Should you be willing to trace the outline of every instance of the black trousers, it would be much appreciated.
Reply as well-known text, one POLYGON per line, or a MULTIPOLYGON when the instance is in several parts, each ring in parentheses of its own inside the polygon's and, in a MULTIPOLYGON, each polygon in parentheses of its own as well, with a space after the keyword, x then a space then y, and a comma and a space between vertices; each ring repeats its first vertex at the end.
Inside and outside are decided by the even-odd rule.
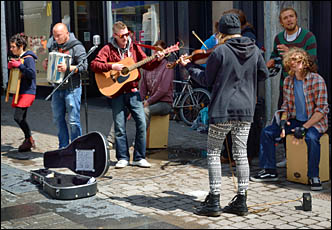
POLYGON ((24 132, 25 138, 30 138, 31 136, 31 131, 27 122, 26 119, 28 107, 23 108, 17 107, 15 109, 14 115, 14 119, 15 121, 19 126, 22 130, 24 132))

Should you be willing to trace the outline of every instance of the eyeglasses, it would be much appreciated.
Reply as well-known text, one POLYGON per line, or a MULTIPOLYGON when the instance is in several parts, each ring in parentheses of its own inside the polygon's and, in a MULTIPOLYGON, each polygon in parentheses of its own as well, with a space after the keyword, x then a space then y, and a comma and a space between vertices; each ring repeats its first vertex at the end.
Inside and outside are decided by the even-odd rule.
POLYGON ((122 39, 125 35, 127 38, 130 34, 130 32, 128 32, 128 33, 120 35, 115 33, 118 37, 122 39))

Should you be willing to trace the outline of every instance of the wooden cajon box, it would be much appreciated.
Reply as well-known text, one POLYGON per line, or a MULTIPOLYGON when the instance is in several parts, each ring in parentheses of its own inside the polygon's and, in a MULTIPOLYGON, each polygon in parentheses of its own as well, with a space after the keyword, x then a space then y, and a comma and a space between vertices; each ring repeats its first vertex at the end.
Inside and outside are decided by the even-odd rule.
MULTIPOLYGON (((301 140, 299 146, 292 143, 293 138, 293 134, 289 134, 286 138, 286 147, 287 169, 287 180, 290 181, 304 184, 308 184, 309 180, 307 176, 308 166, 308 161, 307 146, 305 140, 301 140)), ((329 157, 329 138, 328 134, 323 134, 321 138, 320 137, 321 151, 319 169, 319 175, 321 182, 325 181, 329 181, 329 166, 330 162, 329 157)))
POLYGON ((8 82, 8 86, 5 99, 5 102, 8 102, 9 98, 9 94, 15 94, 15 99, 14 103, 17 104, 18 102, 18 97, 20 89, 21 75, 20 69, 18 68, 14 68, 10 69, 10 74, 8 82))
POLYGON ((168 144, 168 139, 169 119, 169 113, 168 115, 158 116, 152 116, 150 122, 150 124, 147 131, 147 139, 146 148, 150 149, 151 148, 167 148, 168 144))

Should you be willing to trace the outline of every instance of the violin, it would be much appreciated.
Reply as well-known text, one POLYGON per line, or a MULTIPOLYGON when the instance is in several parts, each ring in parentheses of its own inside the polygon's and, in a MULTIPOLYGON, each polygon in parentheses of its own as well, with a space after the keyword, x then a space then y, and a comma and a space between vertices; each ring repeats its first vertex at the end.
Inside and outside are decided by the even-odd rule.
MULTIPOLYGON (((225 35, 219 34, 217 35, 218 37, 219 43, 212 48, 205 50, 201 49, 193 51, 191 55, 184 57, 185 60, 190 59, 191 61, 192 62, 196 64, 205 64, 209 56, 214 50, 214 49, 220 45, 224 44, 227 40, 232 38, 242 36, 237 34, 233 35, 225 35)), ((179 59, 172 63, 169 63, 165 66, 168 68, 174 68, 181 60, 179 59)), ((192 31, 195 36, 200 40, 203 45, 205 45, 204 44, 198 36, 192 31)))
MULTIPOLYGON (((210 54, 212 53, 216 46, 215 47, 207 50, 201 49, 200 49, 193 51, 191 55, 184 57, 185 60, 190 59, 191 61, 192 62, 196 64, 205 64, 210 54)), ((168 63, 166 66, 166 67, 171 69, 173 68, 178 64, 179 64, 181 60, 179 59, 172 63, 168 63)))

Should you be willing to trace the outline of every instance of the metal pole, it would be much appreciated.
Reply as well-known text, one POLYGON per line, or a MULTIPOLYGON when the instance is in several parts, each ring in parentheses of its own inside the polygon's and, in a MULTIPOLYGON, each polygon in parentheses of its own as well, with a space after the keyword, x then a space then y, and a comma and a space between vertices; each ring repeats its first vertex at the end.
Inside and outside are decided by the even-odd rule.
POLYGON ((81 78, 84 92, 84 97, 85 111, 86 127, 86 135, 88 132, 88 112, 87 95, 87 87, 86 87, 89 83, 88 84, 89 76, 89 75, 87 71, 83 71, 85 72, 81 73, 81 78))
POLYGON ((85 102, 85 111, 86 125, 86 135, 88 132, 88 112, 87 97, 87 93, 86 84, 84 84, 84 91, 85 91, 84 95, 85 99, 84 98, 85 102))

